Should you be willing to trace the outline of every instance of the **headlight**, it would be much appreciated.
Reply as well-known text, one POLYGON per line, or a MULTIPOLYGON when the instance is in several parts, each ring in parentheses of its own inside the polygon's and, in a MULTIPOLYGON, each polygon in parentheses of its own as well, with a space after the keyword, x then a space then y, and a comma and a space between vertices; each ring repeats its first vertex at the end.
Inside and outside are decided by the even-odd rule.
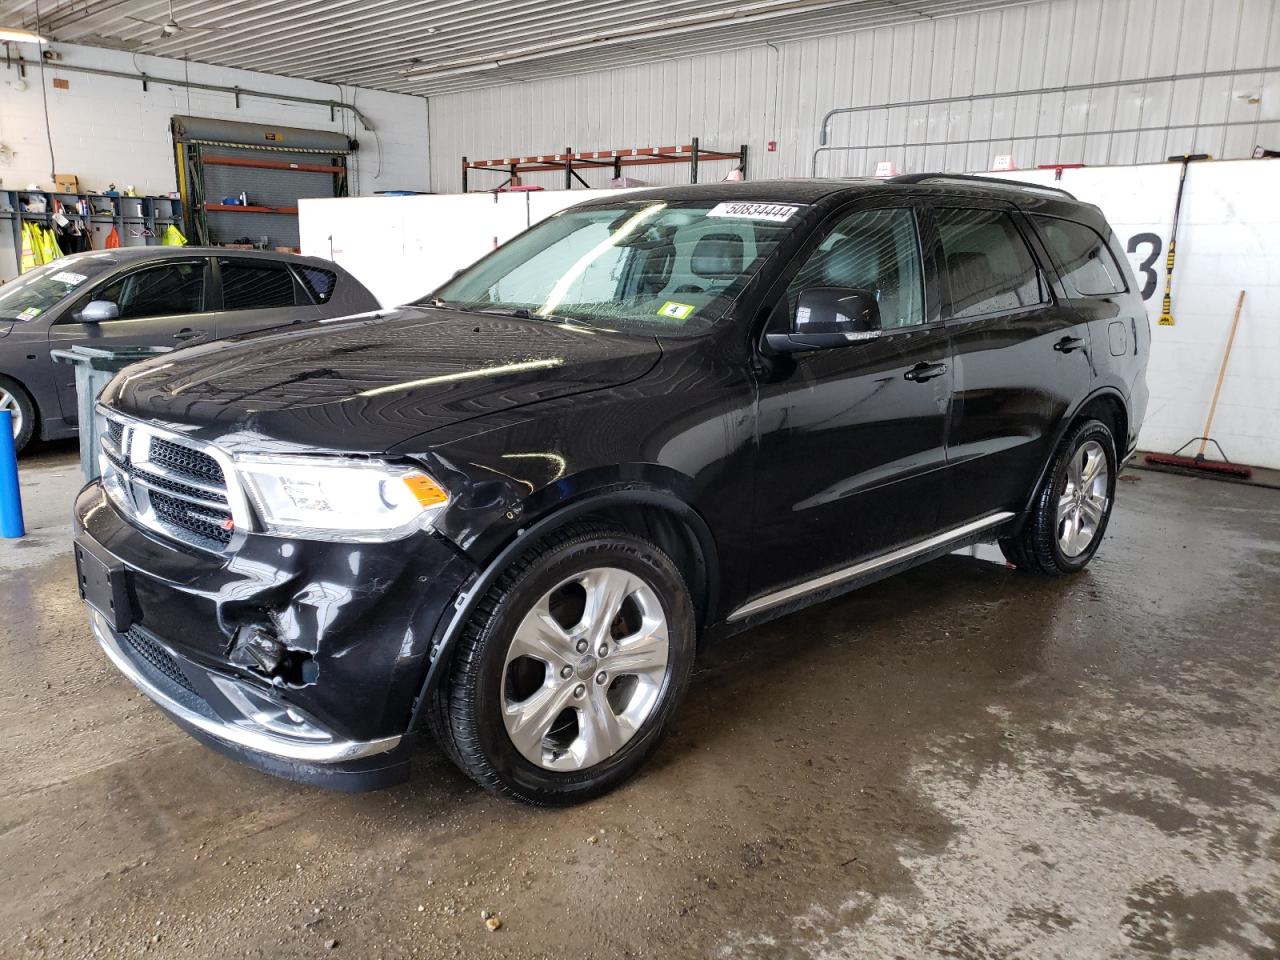
POLYGON ((366 542, 391 541, 425 528, 448 503, 448 493, 420 469, 375 462, 337 458, 245 456, 236 458, 236 468, 269 533, 304 538, 366 542))

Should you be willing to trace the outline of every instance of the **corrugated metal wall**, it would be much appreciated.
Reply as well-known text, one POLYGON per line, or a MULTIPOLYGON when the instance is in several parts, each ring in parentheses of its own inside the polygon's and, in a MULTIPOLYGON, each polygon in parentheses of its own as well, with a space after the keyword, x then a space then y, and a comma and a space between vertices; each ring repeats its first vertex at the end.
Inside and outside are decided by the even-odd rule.
MULTIPOLYGON (((461 155, 481 160, 538 153, 678 144, 698 135, 705 147, 733 150, 749 144, 749 176, 870 175, 878 161, 892 160, 900 172, 989 170, 994 155, 1012 153, 1019 168, 1045 163, 1125 164, 1160 161, 1173 152, 1206 152, 1222 158, 1246 157, 1257 143, 1280 150, 1280 0, 1048 0, 1019 7, 680 59, 678 47, 664 62, 430 98, 432 190, 450 192, 461 189, 461 155), (833 118, 829 144, 847 148, 814 155, 826 111, 849 106, 875 108, 833 118), (1132 80, 1121 86, 996 98, 991 94, 1132 80), (943 98, 966 98, 957 102, 880 107, 943 98), (1169 76, 1185 79, 1143 83, 1144 78, 1169 76)), ((657 184, 687 182, 688 168, 676 165, 631 169, 631 175, 657 184)), ((561 173, 528 176, 525 182, 562 186, 561 173)), ((723 177, 730 163, 704 165, 702 180, 723 177)), ((472 189, 502 181, 498 174, 472 173, 472 189)), ((587 181, 603 185, 607 172, 589 172, 587 181)))

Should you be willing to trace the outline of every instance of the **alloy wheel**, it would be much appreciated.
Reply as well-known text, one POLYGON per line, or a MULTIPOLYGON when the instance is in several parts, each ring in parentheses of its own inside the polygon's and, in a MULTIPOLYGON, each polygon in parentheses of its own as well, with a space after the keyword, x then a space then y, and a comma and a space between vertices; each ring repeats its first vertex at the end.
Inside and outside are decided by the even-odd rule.
POLYGON ((12 418, 13 435, 15 439, 21 435, 24 425, 23 412, 18 400, 17 396, 0 386, 0 411, 11 411, 12 418))
POLYGON ((615 567, 597 567, 572 576, 545 593, 521 620, 507 650, 502 679, 502 713, 508 736, 521 755, 542 769, 572 772, 597 765, 617 753, 634 737, 657 706, 667 674, 669 643, 667 620, 655 591, 639 576, 615 567))
POLYGON ((1055 529, 1058 545, 1064 555, 1070 558, 1078 557, 1088 549, 1095 539, 1106 515, 1109 502, 1109 469, 1105 452, 1100 442, 1089 440, 1076 449, 1066 466, 1066 482, 1057 504, 1055 529))

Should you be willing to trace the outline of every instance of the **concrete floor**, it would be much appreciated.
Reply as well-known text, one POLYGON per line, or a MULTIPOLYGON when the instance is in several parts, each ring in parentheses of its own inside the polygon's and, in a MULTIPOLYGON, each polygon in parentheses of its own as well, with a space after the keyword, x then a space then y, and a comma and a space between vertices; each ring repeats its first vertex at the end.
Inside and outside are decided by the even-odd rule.
POLYGON ((77 485, 73 452, 62 446, 24 461, 32 538, 0 545, 0 865, 0 957, 515 957, 900 958, 1111 957, 1259 958, 1280 956, 1280 491, 1149 473, 1126 475, 1108 541, 1087 573, 1062 582, 1029 578, 976 558, 951 557, 710 649, 668 740, 643 776, 611 796, 572 811, 537 811, 489 799, 425 745, 410 784, 382 793, 347 797, 282 783, 237 766, 188 740, 112 670, 88 636, 67 549, 66 502, 77 485), (486 909, 503 920, 495 934, 481 920, 486 909))

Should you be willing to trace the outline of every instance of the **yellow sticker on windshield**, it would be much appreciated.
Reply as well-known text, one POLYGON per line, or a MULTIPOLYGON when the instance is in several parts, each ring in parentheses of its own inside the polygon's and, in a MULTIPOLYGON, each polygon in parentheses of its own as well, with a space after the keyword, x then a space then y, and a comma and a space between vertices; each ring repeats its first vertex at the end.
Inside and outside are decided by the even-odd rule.
POLYGON ((691 316, 695 309, 694 305, 687 304, 671 301, 666 301, 658 311, 658 314, 668 318, 680 320, 686 320, 691 316))

